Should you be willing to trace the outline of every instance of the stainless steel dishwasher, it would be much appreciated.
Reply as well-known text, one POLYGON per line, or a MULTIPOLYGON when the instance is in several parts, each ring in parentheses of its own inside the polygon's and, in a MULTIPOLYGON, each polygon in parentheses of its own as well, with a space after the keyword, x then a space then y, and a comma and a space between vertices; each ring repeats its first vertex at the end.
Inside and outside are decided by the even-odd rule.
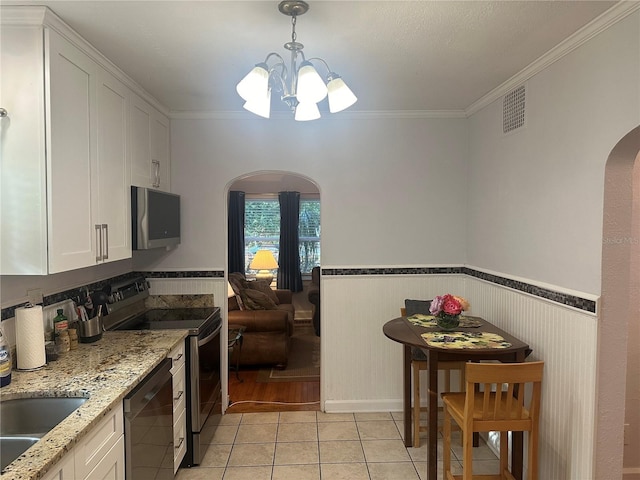
POLYGON ((173 408, 171 366, 171 359, 165 359, 124 399, 125 433, 125 471, 127 480, 148 480, 162 478, 173 478, 173 408))

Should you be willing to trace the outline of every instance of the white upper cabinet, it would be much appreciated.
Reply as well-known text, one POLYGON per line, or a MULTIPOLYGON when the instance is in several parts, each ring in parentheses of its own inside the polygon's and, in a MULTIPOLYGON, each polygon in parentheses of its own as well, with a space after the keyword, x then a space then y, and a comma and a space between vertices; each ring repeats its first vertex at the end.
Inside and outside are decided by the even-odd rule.
POLYGON ((169 119, 138 95, 132 95, 130 120, 131 124, 131 174, 132 184, 137 186, 160 189, 166 191, 170 190, 170 164, 169 119))
POLYGON ((0 119, 0 262, 0 275, 43 275, 71 270, 132 257, 130 184, 169 189, 169 119, 135 92, 136 85, 44 7, 7 7, 3 6, 0 18, 0 61, 2 65, 2 81, 0 85, 0 106, 8 111, 7 117, 0 119))
POLYGON ((93 189, 96 193, 98 210, 97 222, 94 226, 94 230, 103 236, 98 242, 97 256, 96 261, 113 261, 131 257, 130 184, 130 172, 127 147, 128 131, 129 92, 126 86, 107 71, 101 68, 98 73, 97 92, 97 120, 98 124, 96 181, 93 189))
POLYGON ((93 226, 98 213, 97 205, 93 197, 92 178, 98 174, 94 167, 96 160, 96 80, 98 65, 87 56, 56 33, 45 29, 45 69, 49 81, 45 83, 46 113, 46 148, 49 273, 62 272, 95 264, 97 237, 93 226))
POLYGON ((170 123, 167 117, 156 111, 156 114, 153 119, 152 128, 152 163, 154 166, 154 173, 153 178, 155 187, 161 190, 170 192, 170 123))
POLYGON ((48 273, 47 240, 45 125, 44 66, 42 57, 44 46, 43 29, 39 27, 15 27, 2 24, 0 28, 0 63, 2 67, 2 80, 0 84, 0 106, 7 110, 7 116, 0 120, 0 273, 5 274, 44 274, 48 273))

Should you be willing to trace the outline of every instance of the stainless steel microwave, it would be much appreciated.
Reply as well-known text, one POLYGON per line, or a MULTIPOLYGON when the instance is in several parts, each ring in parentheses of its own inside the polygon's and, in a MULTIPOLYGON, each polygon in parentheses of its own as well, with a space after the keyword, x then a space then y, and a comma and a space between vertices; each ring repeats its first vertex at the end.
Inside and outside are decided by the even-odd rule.
POLYGON ((132 217, 132 249, 137 250, 144 250, 161 247, 173 247, 179 245, 181 240, 180 219, 180 196, 172 193, 141 187, 131 186, 132 217))

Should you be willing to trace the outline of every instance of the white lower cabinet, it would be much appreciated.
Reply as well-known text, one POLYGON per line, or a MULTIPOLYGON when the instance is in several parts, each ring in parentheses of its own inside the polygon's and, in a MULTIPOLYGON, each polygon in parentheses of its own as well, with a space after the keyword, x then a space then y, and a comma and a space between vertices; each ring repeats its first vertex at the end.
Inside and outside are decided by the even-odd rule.
POLYGON ((90 473, 84 478, 87 480, 124 480, 125 476, 125 461, 123 453, 125 447, 124 436, 120 436, 116 443, 98 463, 90 473))
POLYGON ((185 367, 184 344, 182 344, 171 351, 168 357, 172 359, 172 366, 171 370, 172 376, 173 398, 173 458, 174 474, 176 473, 183 459, 186 452, 187 441, 186 434, 186 386, 185 367))
POLYGON ((123 414, 123 409, 121 405, 113 409, 93 430, 86 436, 49 472, 44 476, 42 480, 125 480, 125 452, 123 414))
POLYGON ((75 480, 74 457, 72 452, 64 457, 62 461, 55 465, 54 469, 49 472, 44 476, 42 480, 75 480))
POLYGON ((123 409, 121 405, 116 408, 105 418, 85 437, 78 444, 74 449, 76 479, 82 479, 115 478, 124 479, 124 428, 123 409))

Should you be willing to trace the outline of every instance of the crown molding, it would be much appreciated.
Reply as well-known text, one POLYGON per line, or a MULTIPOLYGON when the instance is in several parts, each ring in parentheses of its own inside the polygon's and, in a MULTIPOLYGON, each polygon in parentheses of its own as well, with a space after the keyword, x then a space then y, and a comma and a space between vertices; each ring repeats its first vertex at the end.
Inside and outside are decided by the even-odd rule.
MULTIPOLYGON (((361 111, 341 112, 338 114, 330 114, 323 112, 323 117, 319 120, 328 119, 338 120, 343 119, 414 119, 457 118, 466 118, 466 114, 464 110, 418 110, 414 111, 404 110, 392 110, 390 111, 361 111)), ((250 119, 262 121, 269 121, 268 120, 245 111, 171 111, 168 116, 172 119, 211 120, 248 120, 250 119)), ((293 120, 293 115, 288 112, 275 112, 271 114, 270 119, 279 120, 293 120)))
POLYGON ((168 115, 168 109, 148 93, 136 82, 82 37, 51 10, 44 6, 1 6, 0 11, 0 24, 4 26, 35 26, 48 28, 56 32, 93 59, 97 63, 111 73, 133 91, 164 114, 168 115))
MULTIPOLYGON (((500 98, 507 93, 525 82, 591 39, 634 12, 640 10, 640 1, 622 0, 543 55, 506 81, 479 99, 463 110, 424 110, 408 111, 402 110, 380 111, 342 112, 334 118, 352 119, 418 119, 467 118, 500 98)), ((211 111, 170 111, 169 116, 176 119, 213 119, 217 120, 242 119, 252 119, 266 120, 243 111, 229 111, 225 112, 211 111)), ((271 119, 292 119, 292 115, 287 112, 276 112, 271 115, 271 119)))
POLYGON ((519 86, 577 48, 634 12, 640 10, 640 1, 634 1, 622 0, 543 55, 512 77, 469 106, 465 111, 467 118, 497 100, 510 91, 519 86))
POLYGON ((41 6, 32 7, 28 6, 3 6, 0 9, 0 24, 3 26, 42 26, 45 20, 47 10, 47 7, 41 6))

